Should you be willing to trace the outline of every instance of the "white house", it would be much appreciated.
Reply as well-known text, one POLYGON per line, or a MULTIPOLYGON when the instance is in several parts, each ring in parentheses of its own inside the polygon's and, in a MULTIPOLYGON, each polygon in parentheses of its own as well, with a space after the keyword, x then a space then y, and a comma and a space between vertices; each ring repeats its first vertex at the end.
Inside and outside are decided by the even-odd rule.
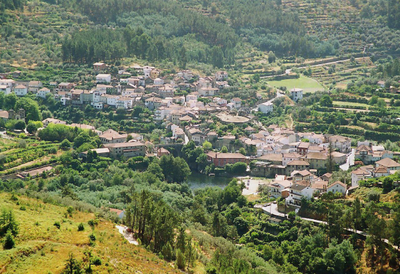
POLYGON ((0 85, 0 92, 5 93, 3 94, 7 95, 11 93, 11 88, 9 86, 5 85, 0 85))
POLYGON ((155 78, 157 79, 154 79, 154 85, 164 85, 164 80, 159 78, 155 78))
POLYGON ((344 195, 346 194, 347 186, 343 183, 339 181, 337 181, 327 187, 327 192, 331 192, 336 193, 338 192, 344 195))
POLYGON ((14 89, 14 93, 18 96, 25 96, 28 92, 28 90, 26 86, 22 85, 17 85, 14 89))
POLYGON ((359 186, 358 182, 362 180, 363 180, 374 177, 372 175, 373 168, 372 166, 368 167, 369 166, 364 166, 360 168, 351 172, 352 186, 352 187, 356 187, 359 186))
POLYGON ((302 99, 303 97, 303 90, 298 88, 292 88, 294 89, 290 90, 292 100, 296 102, 302 99))
POLYGON ((112 95, 105 95, 105 96, 107 99, 106 103, 111 106, 117 106, 117 101, 119 98, 118 96, 112 95))
POLYGON ((121 97, 117 99, 117 107, 120 107, 126 109, 131 109, 133 106, 133 99, 128 97, 121 97))
POLYGON ((96 77, 96 83, 110 83, 111 81, 111 75, 109 74, 98 74, 96 77))
POLYGON ((41 81, 30 81, 28 85, 28 90, 31 92, 39 92, 37 91, 43 87, 43 85, 41 81))
POLYGON ((374 177, 377 178, 385 176, 389 176, 390 174, 389 169, 387 167, 381 166, 377 168, 376 168, 373 173, 374 173, 374 177))
POLYGON ((264 102, 266 103, 263 103, 259 105, 258 106, 259 111, 266 114, 272 112, 273 110, 273 103, 269 102, 264 102))
POLYGON ((144 77, 147 78, 145 79, 150 78, 151 74, 151 72, 154 68, 155 67, 148 66, 144 66, 143 69, 144 77))
POLYGON ((390 170, 400 170, 400 164, 393 160, 389 158, 385 158, 381 160, 376 162, 376 166, 377 168, 382 166, 388 168, 390 170))
POLYGON ((278 175, 274 178, 276 179, 269 185, 271 196, 276 197, 276 198, 281 196, 281 194, 282 190, 283 190, 290 187, 291 185, 291 181, 287 180, 286 181, 286 176, 278 175), (284 178, 279 178, 282 177, 284 178))
POLYGON ((11 79, 0 79, 0 85, 4 85, 7 86, 11 91, 12 86, 13 87, 15 83, 15 81, 11 79))
POLYGON ((38 96, 36 97, 40 97, 45 99, 48 93, 49 94, 51 93, 49 89, 45 88, 43 88, 39 90, 36 95, 38 96))
POLYGON ((282 159, 282 165, 286 166, 289 162, 300 160, 301 155, 297 153, 284 153, 282 159))
POLYGON ((228 73, 225 71, 217 71, 215 75, 216 81, 223 81, 228 79, 228 73))
POLYGON ((237 109, 241 108, 242 100, 239 98, 236 97, 232 99, 231 102, 232 104, 233 102, 233 107, 237 109))
POLYGON ((92 106, 96 109, 103 109, 103 103, 101 102, 92 102, 92 106))

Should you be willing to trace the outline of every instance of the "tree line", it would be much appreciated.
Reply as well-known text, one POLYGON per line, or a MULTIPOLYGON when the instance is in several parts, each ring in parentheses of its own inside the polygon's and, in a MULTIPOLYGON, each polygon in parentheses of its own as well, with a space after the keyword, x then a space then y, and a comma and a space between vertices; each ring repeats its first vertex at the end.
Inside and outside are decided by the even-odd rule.
POLYGON ((124 57, 133 56, 151 61, 155 61, 168 60, 173 61, 184 68, 188 61, 200 61, 213 64, 214 66, 222 68, 226 63, 234 63, 234 54, 233 49, 228 49, 224 52, 221 46, 215 46, 206 49, 206 51, 200 54, 189 54, 186 49, 184 44, 178 45, 161 36, 153 38, 147 34, 141 28, 131 29, 129 26, 123 29, 119 28, 115 29, 103 28, 78 31, 63 40, 61 49, 64 62, 85 63, 92 63, 99 60, 110 61, 116 61, 124 57))

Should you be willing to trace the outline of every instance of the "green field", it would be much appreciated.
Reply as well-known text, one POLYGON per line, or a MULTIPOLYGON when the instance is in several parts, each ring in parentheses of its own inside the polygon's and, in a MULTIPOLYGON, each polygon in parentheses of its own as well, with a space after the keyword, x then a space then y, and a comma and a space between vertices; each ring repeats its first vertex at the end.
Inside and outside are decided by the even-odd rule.
POLYGON ((340 107, 343 106, 355 106, 364 107, 368 108, 368 104, 353 102, 336 101, 333 101, 333 105, 336 106, 340 107))
POLYGON ((324 91, 325 89, 319 82, 311 78, 302 75, 297 79, 289 79, 277 81, 267 81, 268 85, 272 87, 276 87, 276 88, 284 86, 289 90, 295 88, 300 88, 304 90, 304 92, 308 93, 312 93, 318 91, 324 91))

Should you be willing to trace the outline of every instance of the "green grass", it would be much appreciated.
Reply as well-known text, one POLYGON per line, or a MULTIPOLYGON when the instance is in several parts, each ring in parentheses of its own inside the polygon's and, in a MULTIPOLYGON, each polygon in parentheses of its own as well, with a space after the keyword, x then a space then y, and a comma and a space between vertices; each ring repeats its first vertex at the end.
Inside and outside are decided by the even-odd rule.
POLYGON ((99 266, 92 266, 94 273, 178 273, 175 269, 155 255, 149 252, 142 247, 129 244, 117 230, 112 222, 101 219, 93 232, 96 236, 95 246, 89 246, 89 235, 92 231, 87 222, 96 218, 94 214, 75 211, 72 216, 66 216, 67 208, 50 204, 46 204, 39 200, 18 196, 18 201, 13 201, 9 193, 0 193, 0 209, 12 209, 19 225, 19 235, 15 238, 16 247, 10 250, 4 250, 0 244, 0 273, 60 273, 64 270, 66 261, 71 251, 77 259, 82 259, 84 250, 91 250, 93 255, 100 258, 103 263, 99 266), (78 231, 79 223, 84 223, 85 231, 78 231), (53 225, 56 221, 61 224, 60 230, 53 225), (25 209, 21 210, 22 205, 25 209))
POLYGON ((289 79, 277 81, 267 81, 268 85, 272 87, 279 87, 284 86, 289 90, 293 89, 294 88, 299 88, 303 89, 305 93, 312 93, 318 91, 324 91, 325 89, 319 82, 311 78, 302 75, 297 79, 289 79))

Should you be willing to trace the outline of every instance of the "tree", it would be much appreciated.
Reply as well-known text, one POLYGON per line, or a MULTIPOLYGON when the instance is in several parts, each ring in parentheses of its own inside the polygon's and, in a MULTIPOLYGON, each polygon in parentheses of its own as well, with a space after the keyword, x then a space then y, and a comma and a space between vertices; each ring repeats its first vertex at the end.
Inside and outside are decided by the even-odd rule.
POLYGON ((81 268, 81 262, 80 262, 74 258, 74 256, 72 252, 69 253, 69 257, 67 260, 65 265, 65 269, 63 273, 68 274, 78 274, 83 273, 82 269, 81 268))
POLYGON ((268 54, 268 62, 270 63, 274 63, 276 59, 276 56, 275 55, 271 50, 268 54))
POLYGON ((185 257, 181 250, 179 249, 177 249, 176 256, 176 263, 178 268, 182 270, 186 269, 185 268, 185 257))
POLYGON ((273 253, 272 258, 277 264, 282 265, 285 263, 285 259, 284 254, 282 250, 282 248, 278 247, 280 248, 276 248, 273 253))
POLYGON ((214 46, 211 51, 212 65, 213 63, 214 67, 221 68, 224 66, 224 57, 222 49, 218 46, 214 46))
POLYGON ((30 98, 26 97, 21 97, 16 101, 15 108, 16 110, 20 109, 24 109, 25 111, 26 120, 29 122, 30 121, 41 121, 42 119, 41 112, 40 112, 38 103, 30 98))
POLYGON ((89 134, 85 132, 81 132, 74 140, 74 147, 77 148, 78 148, 85 143, 86 143, 90 142, 90 138, 89 134))
POLYGON ((393 220, 391 224, 391 239, 394 245, 399 246, 400 244, 400 206, 397 206, 394 213, 393 218, 393 220))
POLYGON ((228 151, 227 147, 225 146, 224 145, 221 149, 222 154, 223 153, 227 153, 228 151))
POLYGON ((239 153, 243 154, 241 155, 246 155, 246 151, 245 148, 241 147, 239 150, 239 153))
POLYGON ((389 192, 393 189, 393 179, 390 177, 385 177, 383 181, 383 194, 385 194, 389 192))
POLYGON ((15 107, 16 103, 18 99, 16 95, 14 93, 10 93, 4 97, 4 106, 3 104, 4 109, 8 110, 16 108, 15 107))
POLYGON ((332 122, 329 126, 328 130, 328 134, 336 134, 336 130, 334 125, 332 122))
POLYGON ((29 133, 32 134, 36 133, 37 129, 36 124, 32 122, 29 122, 27 127, 26 128, 29 133))
POLYGON ((15 242, 13 236, 11 232, 11 230, 7 230, 6 237, 5 235, 5 240, 3 246, 4 249, 11 249, 15 247, 15 242))
POLYGON ((71 142, 70 142, 66 139, 64 139, 60 144, 60 149, 67 150, 69 150, 71 147, 71 142))
POLYGON ((20 130, 24 130, 26 126, 25 122, 21 120, 19 120, 15 123, 14 128, 20 130))
POLYGON ((155 175, 158 179, 163 180, 165 179, 162 168, 160 166, 157 162, 153 161, 154 162, 150 163, 147 169, 147 173, 148 172, 151 174, 155 175))
POLYGON ((186 235, 185 230, 183 226, 181 226, 179 230, 179 233, 177 237, 176 244, 176 248, 180 250, 184 253, 185 253, 186 243, 186 235))
POLYGON ((164 245, 161 252, 165 260, 170 261, 172 260, 173 256, 173 250, 171 244, 169 242, 165 245, 164 245))
POLYGON ((232 169, 232 173, 237 175, 241 175, 245 174, 247 168, 247 164, 243 162, 238 162, 234 164, 233 163, 232 169))
POLYGON ((376 105, 378 102, 379 97, 375 95, 370 98, 372 99, 370 99, 368 104, 371 105, 376 105))
POLYGON ((204 150, 204 151, 208 151, 212 149, 212 144, 210 142, 206 141, 205 141, 202 146, 204 150))
POLYGON ((384 99, 379 99, 376 104, 378 108, 382 109, 386 108, 386 103, 384 99))
POLYGON ((323 95, 320 100, 320 105, 326 107, 331 107, 333 106, 333 102, 331 97, 328 95, 323 95))

